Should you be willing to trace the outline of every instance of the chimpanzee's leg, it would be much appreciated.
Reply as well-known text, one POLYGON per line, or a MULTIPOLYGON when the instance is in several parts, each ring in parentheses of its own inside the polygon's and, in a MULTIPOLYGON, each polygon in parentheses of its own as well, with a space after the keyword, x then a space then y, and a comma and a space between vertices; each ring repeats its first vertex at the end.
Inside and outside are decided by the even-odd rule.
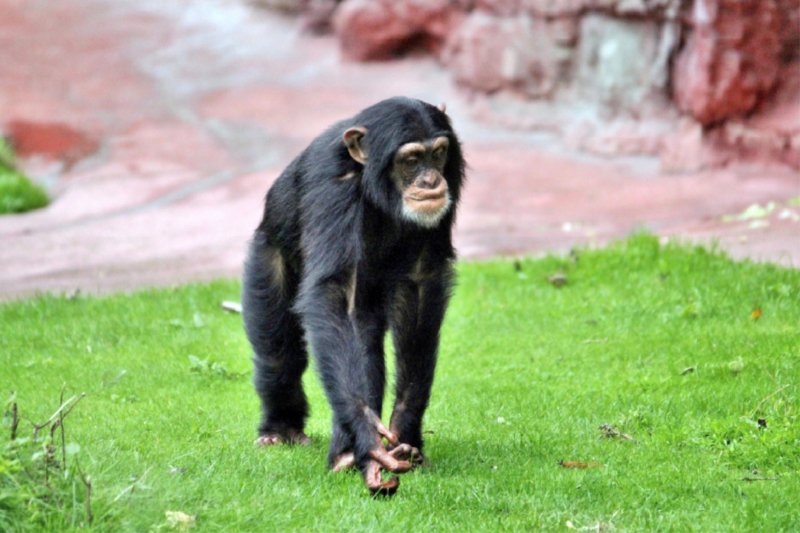
POLYGON ((261 400, 262 418, 258 429, 259 437, 256 442, 263 445, 284 443, 297 444, 308 444, 311 440, 304 434, 304 425, 309 412, 307 400, 302 385, 302 375, 308 364, 308 357, 299 317, 290 309, 297 289, 297 275, 290 270, 279 250, 268 246, 258 234, 251 245, 249 256, 245 264, 242 299, 245 330, 254 351, 255 387, 261 400))
POLYGON ((396 435, 399 441, 421 450, 423 446, 422 431, 422 420, 430 397, 436 363, 440 330, 449 297, 452 276, 451 267, 447 265, 417 282, 409 281, 398 286, 391 321, 391 326, 396 355, 396 397, 389 430, 396 435))

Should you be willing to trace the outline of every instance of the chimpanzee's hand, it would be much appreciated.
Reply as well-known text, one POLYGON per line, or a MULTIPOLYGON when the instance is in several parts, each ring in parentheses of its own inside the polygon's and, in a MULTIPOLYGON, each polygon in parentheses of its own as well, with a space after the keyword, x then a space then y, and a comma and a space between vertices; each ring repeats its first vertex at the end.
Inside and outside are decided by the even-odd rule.
MULTIPOLYGON (((418 449, 405 443, 399 443, 396 434, 389 430, 371 410, 367 410, 368 415, 374 425, 379 437, 377 444, 369 453, 370 458, 364 472, 364 478, 367 485, 373 495, 378 494, 392 495, 399 486, 399 478, 395 475, 387 481, 382 481, 382 471, 388 471, 397 474, 406 473, 422 462, 418 449), (383 439, 387 440, 388 446, 383 444, 383 439)), ((334 462, 332 468, 334 472, 350 469, 357 466, 353 452, 347 452, 340 455, 334 462)))
POLYGON ((377 446, 372 449, 369 454, 371 458, 364 473, 365 481, 372 494, 382 494, 391 495, 396 491, 400 484, 398 476, 393 476, 387 481, 382 480, 381 471, 385 470, 397 474, 406 473, 414 467, 415 457, 419 455, 419 451, 407 444, 399 442, 397 435, 388 429, 373 412, 373 421, 379 436, 386 439, 392 449, 388 452, 382 440, 379 440, 377 446))

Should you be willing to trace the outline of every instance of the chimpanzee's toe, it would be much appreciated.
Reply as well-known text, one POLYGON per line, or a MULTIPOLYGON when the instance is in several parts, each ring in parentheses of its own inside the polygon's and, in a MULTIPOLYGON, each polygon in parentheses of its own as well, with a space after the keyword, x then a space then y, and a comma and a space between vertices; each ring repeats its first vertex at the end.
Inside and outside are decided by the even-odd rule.
POLYGON ((283 444, 306 446, 304 445, 311 445, 312 441, 303 431, 297 430, 289 430, 286 434, 280 433, 269 433, 259 436, 254 442, 255 445, 262 446, 273 446, 283 444))

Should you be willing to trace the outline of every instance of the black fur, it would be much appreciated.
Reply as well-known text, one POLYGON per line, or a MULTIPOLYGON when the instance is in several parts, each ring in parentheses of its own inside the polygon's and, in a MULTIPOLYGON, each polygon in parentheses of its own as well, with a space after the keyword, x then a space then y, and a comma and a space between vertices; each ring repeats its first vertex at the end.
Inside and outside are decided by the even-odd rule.
POLYGON ((371 451, 381 440, 365 410, 366 405, 381 417, 385 383, 383 342, 387 329, 391 328, 397 356, 396 405, 391 423, 402 441, 422 450, 422 420, 433 382, 440 331, 453 279, 451 231, 464 173, 464 164, 459 143, 447 116, 433 105, 405 98, 393 98, 369 107, 351 119, 337 123, 313 141, 284 171, 267 195, 264 217, 256 231, 244 269, 243 312, 246 332, 255 352, 255 386, 262 403, 261 435, 303 431, 309 407, 300 380, 308 364, 307 347, 314 353, 327 396, 333 410, 333 433, 329 462, 344 452, 353 450, 358 468, 364 472, 371 451), (403 144, 443 136, 449 137, 449 156, 443 172, 453 203, 437 227, 426 229, 402 218, 400 194, 389 178, 395 151, 403 144), (350 127, 366 127, 367 133, 363 140, 369 155, 365 166, 351 158, 341 136, 350 127), (355 305, 349 313, 347 291, 355 270, 355 305))

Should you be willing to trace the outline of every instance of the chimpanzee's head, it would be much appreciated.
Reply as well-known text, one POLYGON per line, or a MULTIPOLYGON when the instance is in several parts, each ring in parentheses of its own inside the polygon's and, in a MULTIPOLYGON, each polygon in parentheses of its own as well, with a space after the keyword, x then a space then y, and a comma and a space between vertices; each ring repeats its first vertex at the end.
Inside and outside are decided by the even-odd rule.
POLYGON ((458 200, 464 169, 464 165, 459 142, 442 107, 438 108, 420 101, 406 98, 393 98, 379 103, 364 110, 354 120, 355 126, 349 127, 342 135, 350 157, 363 166, 362 185, 366 197, 380 209, 390 215, 426 228, 437 227, 444 219, 452 223, 454 207, 458 200))

